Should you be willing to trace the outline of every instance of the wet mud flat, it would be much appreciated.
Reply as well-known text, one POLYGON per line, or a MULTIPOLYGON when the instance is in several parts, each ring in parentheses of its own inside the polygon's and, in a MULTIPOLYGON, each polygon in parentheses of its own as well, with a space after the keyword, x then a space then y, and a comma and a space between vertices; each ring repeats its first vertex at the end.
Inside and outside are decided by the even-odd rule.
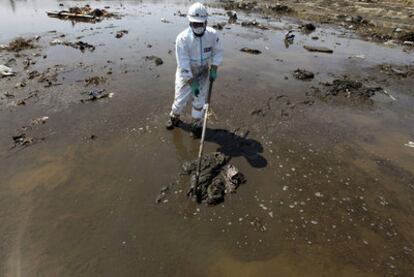
POLYGON ((201 205, 187 197, 190 177, 179 176, 183 164, 197 157, 199 142, 189 137, 188 109, 180 128, 168 132, 163 127, 171 105, 175 70, 174 41, 177 34, 188 25, 185 16, 188 3, 111 1, 99 2, 46 1, 34 9, 33 2, 1 3, 0 18, 14 24, 14 30, 2 27, 0 62, 8 68, 0 79, 0 235, 0 276, 24 276, 32 274, 43 276, 186 276, 190 275, 245 276, 321 276, 409 276, 414 269, 414 210, 414 152, 408 141, 413 141, 413 60, 410 45, 368 42, 351 28, 314 21, 315 29, 305 25, 301 15, 281 7, 264 19, 262 10, 234 8, 226 10, 212 3, 211 25, 215 25, 225 45, 225 59, 213 91, 212 106, 206 137, 206 153, 222 153, 244 176, 246 181, 214 206, 201 205), (88 6, 103 9, 118 16, 90 22, 48 17, 46 11, 88 6), (153 201, 166 185, 165 198, 153 201), (306 50, 311 49, 329 48, 329 53, 306 50))

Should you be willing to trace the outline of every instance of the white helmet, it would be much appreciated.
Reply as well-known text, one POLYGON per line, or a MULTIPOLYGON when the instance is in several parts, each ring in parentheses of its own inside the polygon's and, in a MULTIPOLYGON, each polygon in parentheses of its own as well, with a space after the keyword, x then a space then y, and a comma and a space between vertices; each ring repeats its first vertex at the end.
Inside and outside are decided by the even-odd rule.
POLYGON ((187 17, 190 22, 203 23, 207 21, 208 16, 208 12, 206 7, 202 4, 198 2, 196 2, 190 6, 187 17))

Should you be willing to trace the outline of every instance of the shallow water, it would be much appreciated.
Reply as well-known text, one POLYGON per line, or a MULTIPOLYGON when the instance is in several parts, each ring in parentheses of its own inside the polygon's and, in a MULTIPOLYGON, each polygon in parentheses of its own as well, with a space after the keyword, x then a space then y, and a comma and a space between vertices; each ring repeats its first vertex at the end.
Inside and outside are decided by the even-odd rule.
MULTIPOLYGON (((308 36, 297 31, 294 43, 287 49, 282 39, 287 29, 297 28, 297 20, 286 18, 267 22, 280 29, 265 31, 232 25, 220 32, 225 48, 225 60, 214 88, 206 151, 220 150, 232 156, 232 162, 245 173, 248 182, 239 188, 237 194, 228 196, 222 205, 208 207, 197 205, 185 197, 187 182, 178 176, 183 161, 196 158, 199 145, 183 130, 165 131, 163 127, 172 100, 175 68, 174 45, 175 36, 187 25, 186 19, 172 14, 187 9, 188 3, 184 1, 166 2, 111 1, 89 2, 94 7, 108 6, 123 15, 121 19, 109 19, 95 24, 64 21, 46 17, 45 10, 60 8, 57 1, 1 1, 0 6, 0 45, 15 37, 41 35, 37 49, 26 51, 47 55, 46 60, 39 57, 31 69, 42 71, 53 65, 60 65, 64 70, 58 77, 59 86, 46 89, 32 79, 25 88, 14 89, 14 84, 26 76, 19 58, 15 66, 17 77, 0 79, 1 91, 13 91, 18 99, 33 89, 39 89, 39 95, 24 106, 11 106, 8 99, 1 99, 0 182, 0 276, 114 276, 186 276, 190 275, 247 276, 354 276, 409 275, 413 270, 413 227, 414 151, 403 145, 413 138, 412 79, 394 80, 371 69, 381 63, 412 64, 412 55, 399 48, 390 48, 364 41, 331 26, 325 26, 308 36), (314 105, 302 105, 310 88, 343 75, 367 80, 368 85, 383 85, 399 100, 393 101, 378 94, 372 104, 337 105, 316 100, 314 105), (99 86, 115 93, 113 98, 85 104, 79 102, 86 88, 82 80, 90 76, 105 76, 107 81, 99 86), (29 130, 32 136, 45 139, 26 148, 12 148, 11 136, 33 118, 48 115, 48 122, 29 130), (96 46, 96 51, 82 53, 78 50, 63 46, 48 46, 49 42, 62 34, 71 41, 78 37, 96 46), (234 128, 249 129, 247 148, 239 148, 232 143, 234 128), (168 202, 157 205, 154 200, 162 186, 178 180, 168 198, 168 202), (333 47, 334 55, 307 53, 302 46, 309 43, 333 47), (291 74, 298 67, 316 72, 316 78, 309 82, 296 81, 291 74), (243 47, 259 48, 264 54, 253 56, 238 51, 243 47), (159 68, 144 58, 155 54, 165 61, 159 68), (122 39, 115 39, 115 32, 124 29, 130 31, 122 39), (262 108, 265 115, 251 115, 251 110, 262 108), (172 23, 162 23, 160 18, 165 18, 172 23), (364 54, 364 59, 350 57, 364 54), (312 41, 314 34, 322 39, 312 41)), ((227 21, 225 15, 214 15, 210 23, 227 21)), ((14 55, 3 51, 0 57, 2 63, 14 55)), ((65 6, 89 3, 64 1, 65 6)), ((240 14, 242 19, 251 19, 256 16, 240 14)))

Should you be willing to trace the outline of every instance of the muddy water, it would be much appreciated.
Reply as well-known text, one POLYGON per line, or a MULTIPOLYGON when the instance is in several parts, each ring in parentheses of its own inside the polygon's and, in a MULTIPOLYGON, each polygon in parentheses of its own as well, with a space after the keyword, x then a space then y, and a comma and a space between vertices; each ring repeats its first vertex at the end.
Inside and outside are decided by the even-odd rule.
MULTIPOLYGON (((173 50, 175 35, 187 25, 185 18, 174 16, 174 12, 186 10, 188 3, 119 1, 91 2, 92 6, 109 6, 124 16, 120 19, 108 19, 96 24, 74 23, 46 17, 44 10, 59 8, 56 1, 2 1, 0 5, 0 44, 5 44, 13 37, 41 35, 37 48, 23 52, 12 67, 18 72, 16 77, 0 79, 1 90, 16 94, 13 99, 2 97, 0 108, 0 181, 0 276, 186 276, 191 275, 216 276, 368 276, 409 275, 414 269, 413 227, 414 151, 403 145, 413 138, 413 78, 393 78, 374 69, 380 63, 413 64, 412 55, 397 48, 388 48, 365 41, 332 26, 325 26, 309 36, 297 31, 294 44, 286 48, 282 38, 287 29, 297 28, 298 20, 285 18, 266 21, 255 15, 241 15, 242 20, 256 18, 274 26, 274 30, 264 31, 232 25, 220 32, 225 46, 225 60, 214 88, 212 110, 206 147, 208 151, 220 150, 232 156, 232 162, 246 174, 247 182, 221 205, 214 207, 197 206, 186 198, 186 180, 178 177, 181 163, 198 155, 198 141, 192 140, 185 129, 166 132, 163 127, 173 96, 175 61, 173 50), (372 103, 340 104, 321 101, 307 94, 311 89, 344 74, 362 80, 370 86, 384 86, 398 101, 377 94, 372 103), (25 54, 41 53, 29 70, 43 71, 52 66, 61 67, 56 86, 46 88, 35 80, 28 80, 25 88, 14 88, 16 83, 27 79, 22 63, 25 54), (83 80, 91 76, 104 76, 106 81, 96 86, 115 93, 113 98, 85 104, 79 102, 91 87, 85 87, 83 80), (47 123, 32 127, 26 132, 37 139, 32 146, 12 148, 12 136, 22 127, 41 116, 49 116, 47 123), (96 46, 95 52, 84 52, 64 46, 49 46, 50 41, 57 38, 73 41, 78 37, 96 46), (292 73, 297 67, 315 71, 316 78, 308 83, 294 79, 292 73), (334 54, 314 54, 302 49, 303 44, 325 45, 334 49, 334 54), (177 180, 166 202, 158 205, 154 201, 161 187, 177 180), (233 132, 237 128, 250 131, 243 147, 232 144, 233 132), (24 97, 32 90, 38 90, 38 96, 27 100, 25 106, 16 106, 12 103, 24 97), (259 48, 264 54, 254 56, 239 52, 242 47, 259 48), (165 61, 158 67, 144 58, 155 54, 165 61), (130 31, 122 39, 115 39, 115 32, 124 29, 130 31), (321 40, 313 41, 310 36, 319 36, 321 40), (310 98, 315 104, 304 104, 310 98), (160 22, 165 17, 170 23, 160 22)), ((215 8, 211 23, 227 21, 222 10, 215 8)), ((1 64, 15 55, 2 51, 1 64)), ((64 1, 65 5, 80 3, 64 1)))

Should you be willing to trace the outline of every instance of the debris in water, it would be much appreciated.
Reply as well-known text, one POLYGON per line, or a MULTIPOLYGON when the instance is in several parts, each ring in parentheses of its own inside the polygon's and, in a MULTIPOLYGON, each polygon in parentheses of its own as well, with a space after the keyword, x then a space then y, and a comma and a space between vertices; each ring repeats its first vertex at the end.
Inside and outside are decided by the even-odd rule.
POLYGON ((295 37, 295 35, 292 30, 290 30, 286 33, 285 34, 285 40, 293 41, 293 40, 295 37))
POLYGON ((214 27, 212 28, 219 30, 223 30, 223 29, 226 24, 227 23, 217 23, 211 26, 214 27))
POLYGON ((25 133, 21 133, 21 134, 16 135, 12 137, 12 138, 14 142, 14 147, 19 146, 27 146, 33 143, 34 141, 35 140, 31 137, 27 137, 25 133))
POLYGON ((190 175, 190 188, 188 192, 189 196, 194 198, 198 202, 203 202, 209 205, 215 205, 224 201, 225 194, 234 193, 240 184, 244 183, 245 181, 244 175, 233 165, 227 163, 229 158, 222 153, 218 152, 215 152, 204 155, 202 159, 199 179, 198 186, 196 186, 196 175, 198 159, 189 162, 185 162, 182 167, 182 175, 190 175))
POLYGON ((323 197, 323 194, 319 192, 317 192, 316 191, 315 196, 320 198, 323 197))
POLYGON ((164 203, 168 202, 168 199, 165 199, 167 195, 168 191, 169 192, 172 185, 171 183, 170 185, 162 187, 159 194, 156 198, 155 201, 157 204, 162 202, 164 203))
POLYGON ((106 78, 102 76, 93 76, 91 77, 90 77, 84 80, 85 84, 85 86, 93 85, 94 86, 98 86, 101 82, 105 82, 106 80, 106 78))
POLYGON ((82 103, 90 101, 94 101, 105 98, 112 98, 114 94, 115 93, 111 93, 105 92, 105 89, 94 89, 88 92, 89 97, 85 99, 81 99, 81 101, 82 103))
POLYGON ((293 74, 296 79, 302 80, 306 80, 313 79, 314 77, 314 73, 306 70, 300 69, 296 69, 293 74))
POLYGON ((46 11, 47 15, 51 17, 55 17, 61 19, 66 19, 82 21, 89 21, 93 22, 96 21, 100 21, 104 18, 113 17, 116 15, 104 9, 93 9, 88 5, 83 6, 85 7, 70 7, 69 10, 53 11, 46 11))
POLYGON ((414 148, 414 142, 413 141, 409 141, 406 145, 405 143, 405 146, 414 148))
POLYGON ((1 64, 0 65, 0 75, 3 76, 14 76, 15 74, 15 72, 10 68, 5 65, 1 64))
POLYGON ((312 32, 316 30, 316 28, 314 24, 312 23, 306 23, 308 24, 301 25, 300 28, 306 32, 312 32))
POLYGON ((243 21, 241 24, 241 26, 246 27, 255 27, 262 30, 267 30, 270 28, 262 24, 257 22, 256 20, 251 20, 253 21, 243 21))
POLYGON ((34 46, 32 42, 32 39, 25 39, 21 37, 18 37, 12 41, 6 46, 6 50, 10 51, 19 52, 23 50, 28 49, 34 48, 34 46))
POLYGON ((49 118, 48 116, 44 116, 39 118, 38 118, 31 121, 31 125, 45 124, 49 118))
POLYGON ((233 24, 237 22, 238 16, 237 18, 237 13, 234 11, 227 11, 227 14, 229 18, 228 17, 228 22, 229 24, 233 24))
POLYGON ((146 56, 145 59, 146 60, 154 61, 156 65, 157 66, 162 65, 164 63, 162 59, 156 56, 146 56))
POLYGON ((311 52, 315 52, 328 53, 333 53, 333 50, 329 48, 321 46, 314 46, 304 45, 303 47, 307 50, 311 52))
POLYGON ((258 55, 262 53, 260 50, 250 48, 246 47, 243 48, 239 50, 242 52, 243 52, 251 54, 258 55))
POLYGON ((51 45, 63 45, 71 47, 77 49, 81 50, 83 52, 87 49, 91 51, 94 51, 96 47, 86 42, 81 41, 73 42, 63 41, 59 39, 55 39, 50 42, 51 45))
POLYGON ((128 34, 128 30, 121 30, 117 32, 115 36, 116 38, 120 38, 123 37, 124 34, 128 34))

